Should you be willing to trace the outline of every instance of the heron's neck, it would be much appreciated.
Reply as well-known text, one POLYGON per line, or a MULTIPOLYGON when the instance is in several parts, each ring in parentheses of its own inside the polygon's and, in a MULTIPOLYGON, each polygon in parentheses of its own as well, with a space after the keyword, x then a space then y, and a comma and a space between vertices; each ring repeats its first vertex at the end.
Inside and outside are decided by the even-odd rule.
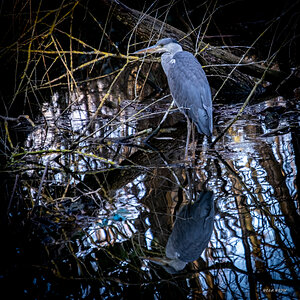
POLYGON ((161 61, 162 65, 163 68, 165 73, 167 74, 171 63, 173 63, 176 61, 172 61, 175 54, 179 52, 183 51, 181 46, 179 44, 177 48, 176 46, 176 49, 171 49, 174 51, 170 52, 164 52, 161 57, 161 61))
POLYGON ((180 45, 176 43, 175 43, 168 49, 170 50, 165 53, 169 53, 173 56, 178 52, 182 51, 183 50, 181 46, 182 45, 180 45))

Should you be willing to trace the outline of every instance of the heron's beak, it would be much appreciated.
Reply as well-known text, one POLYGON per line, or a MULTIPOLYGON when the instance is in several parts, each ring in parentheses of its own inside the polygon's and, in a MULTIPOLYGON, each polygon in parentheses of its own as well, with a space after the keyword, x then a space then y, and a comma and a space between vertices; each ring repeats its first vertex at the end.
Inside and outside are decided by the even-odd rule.
POLYGON ((155 45, 153 46, 142 49, 139 50, 134 52, 133 54, 137 54, 148 53, 152 53, 157 52, 160 48, 159 46, 155 45))

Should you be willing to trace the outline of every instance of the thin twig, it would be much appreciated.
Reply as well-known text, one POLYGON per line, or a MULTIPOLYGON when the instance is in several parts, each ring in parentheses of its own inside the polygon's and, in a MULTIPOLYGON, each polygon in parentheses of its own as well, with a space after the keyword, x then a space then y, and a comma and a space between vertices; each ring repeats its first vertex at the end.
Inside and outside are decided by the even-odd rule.
POLYGON ((45 179, 45 177, 47 173, 48 169, 49 161, 47 161, 41 180, 39 187, 38 193, 36 198, 35 205, 36 206, 40 205, 39 204, 39 199, 42 191, 43 183, 45 179))

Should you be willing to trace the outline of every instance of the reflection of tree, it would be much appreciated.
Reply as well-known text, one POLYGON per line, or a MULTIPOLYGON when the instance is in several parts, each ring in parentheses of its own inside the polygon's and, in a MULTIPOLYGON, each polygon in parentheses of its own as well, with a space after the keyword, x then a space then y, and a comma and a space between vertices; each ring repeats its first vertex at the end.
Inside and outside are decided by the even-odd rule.
MULTIPOLYGON (((294 153, 295 163, 297 168, 296 181, 295 179, 296 190, 299 191, 300 187, 300 131, 299 127, 294 127, 296 128, 292 128, 291 134, 294 153)), ((295 196, 295 200, 297 201, 298 205, 299 208, 300 206, 300 196, 298 191, 295 196)))
POLYGON ((160 244, 165 246, 167 242, 168 237, 172 228, 174 211, 176 204, 178 201, 178 193, 175 191, 178 190, 177 184, 175 183, 172 175, 168 169, 164 168, 155 170, 153 174, 147 176, 145 183, 148 192, 143 199, 143 203, 148 207, 152 213, 151 216, 151 221, 154 238, 158 240, 160 244))
MULTIPOLYGON (((285 230, 288 228, 292 239, 296 247, 296 253, 298 253, 299 235, 297 224, 299 224, 299 217, 287 186, 282 165, 284 161, 279 164, 272 151, 269 144, 261 142, 254 145, 256 149, 255 157, 260 157, 257 162, 255 158, 248 159, 247 165, 251 172, 244 170, 238 172, 235 163, 229 160, 225 162, 221 160, 226 167, 232 182, 232 192, 235 197, 235 203, 239 213, 240 227, 242 231, 242 238, 249 285, 249 290, 251 298, 256 299, 258 295, 262 292, 266 294, 267 298, 272 299, 276 295, 272 292, 278 283, 284 286, 290 286, 294 287, 296 294, 300 294, 297 286, 298 278, 296 263, 298 258, 293 257, 293 247, 288 232, 285 230), (261 185, 262 175, 265 171, 266 180, 273 189, 272 195, 270 189, 264 192, 265 187, 261 185), (277 263, 276 258, 280 260, 280 254, 282 254, 284 259, 277 263), (259 281, 262 285, 261 290, 258 290, 257 284, 259 281), (283 270, 288 270, 289 276, 285 275, 283 270), (251 167, 256 164, 260 164, 262 170, 257 166, 251 167), (283 217, 285 225, 281 220, 281 213, 283 217), (280 214, 276 208, 279 207, 281 212, 280 214), (252 262, 254 258, 255 271, 252 262), (277 280, 279 274, 282 280, 277 280), (251 181, 251 190, 248 188, 251 181), (275 240, 270 239, 273 235, 275 240), (255 195, 252 191, 256 191, 255 195)), ((238 231, 233 229, 227 221, 228 230, 236 235, 238 231)))
MULTIPOLYGON (((291 258, 293 257, 293 251, 289 248, 287 248, 284 242, 281 234, 281 230, 276 226, 276 221, 275 217, 271 214, 265 202, 261 193, 262 192, 259 192, 257 195, 260 202, 263 206, 267 213, 265 213, 265 217, 267 220, 270 229, 272 229, 274 234, 276 246, 276 248, 280 249, 282 252, 286 266, 295 282, 298 280, 298 276, 296 271, 294 267, 294 264, 291 258)), ((258 279, 264 279, 262 280, 272 282, 272 279, 270 277, 266 277, 264 273, 261 274, 256 274, 257 277, 259 275, 258 279)), ((268 241, 267 243, 263 235, 261 237, 261 243, 263 247, 269 247, 268 241)), ((259 191, 260 191, 262 190, 256 176, 253 176, 253 179, 259 191)), ((295 290, 299 295, 299 291, 296 285, 295 284, 295 290)), ((275 270, 280 273, 283 275, 280 271, 281 270, 275 270)), ((274 279, 273 282, 275 283, 274 279)), ((253 172, 254 174, 254 169, 253 172)))
MULTIPOLYGON (((239 219, 242 232, 242 238, 245 254, 245 260, 248 273, 249 290, 251 299, 256 299, 258 294, 257 287, 257 281, 255 277, 254 273, 261 273, 265 274, 265 276, 270 276, 263 261, 262 251, 261 246, 261 242, 255 229, 253 225, 253 218, 248 207, 245 196, 241 194, 243 188, 239 180, 235 177, 231 175, 232 180, 233 184, 233 191, 235 195, 235 201, 238 212, 239 219), (254 272, 252 266, 252 255, 254 258, 256 271, 254 272)), ((268 284, 266 284, 262 280, 262 289, 268 291, 274 288, 268 284)), ((270 292, 266 292, 268 299, 272 299, 272 295, 270 292)), ((230 163, 231 167, 234 169, 233 163, 230 163)))
POLYGON ((294 243, 296 247, 296 252, 300 257, 300 217, 297 213, 295 205, 287 187, 286 183, 286 179, 282 165, 279 164, 274 155, 268 144, 264 143, 260 143, 257 147, 257 150, 261 157, 260 161, 260 165, 263 167, 267 174, 266 178, 269 183, 273 188, 274 192, 272 196, 276 198, 278 201, 279 206, 284 217, 285 222, 290 231, 291 236, 294 243))

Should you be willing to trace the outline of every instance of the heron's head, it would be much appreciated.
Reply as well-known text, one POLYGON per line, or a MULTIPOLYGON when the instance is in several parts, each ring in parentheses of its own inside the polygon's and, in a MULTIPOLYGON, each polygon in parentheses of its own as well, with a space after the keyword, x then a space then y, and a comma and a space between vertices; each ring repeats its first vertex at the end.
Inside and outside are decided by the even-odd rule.
POLYGON ((172 54, 174 54, 179 51, 182 51, 182 47, 181 46, 177 41, 177 40, 170 38, 165 38, 160 40, 153 46, 142 49, 135 52, 134 53, 134 54, 149 53, 163 53, 168 52, 172 54))
POLYGON ((185 268, 188 263, 188 262, 181 261, 180 259, 172 259, 165 257, 147 257, 148 260, 154 263, 163 267, 167 272, 171 274, 175 274, 179 273, 185 268))

